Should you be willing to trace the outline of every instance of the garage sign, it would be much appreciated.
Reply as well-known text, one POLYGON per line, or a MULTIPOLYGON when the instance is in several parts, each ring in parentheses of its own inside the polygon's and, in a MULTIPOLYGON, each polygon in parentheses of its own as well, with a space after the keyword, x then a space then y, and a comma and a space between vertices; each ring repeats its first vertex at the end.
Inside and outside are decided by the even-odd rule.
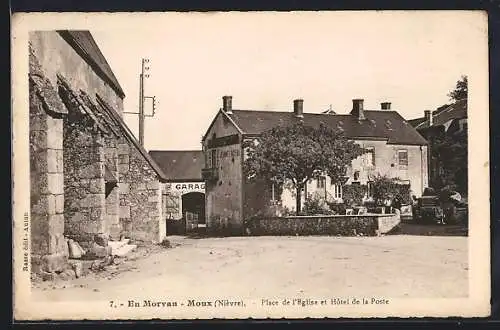
POLYGON ((172 184, 172 188, 178 191, 182 191, 184 193, 193 191, 204 192, 205 192, 205 183, 203 182, 186 182, 182 183, 174 183, 172 184))

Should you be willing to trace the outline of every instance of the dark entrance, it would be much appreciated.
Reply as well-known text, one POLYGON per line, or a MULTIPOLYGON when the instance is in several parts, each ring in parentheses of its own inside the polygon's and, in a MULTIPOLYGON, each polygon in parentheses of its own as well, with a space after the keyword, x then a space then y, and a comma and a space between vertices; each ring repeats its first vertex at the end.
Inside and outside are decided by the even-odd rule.
POLYGON ((205 194, 198 192, 190 192, 182 195, 182 211, 183 217, 186 222, 186 230, 188 231, 197 229, 199 227, 205 227, 205 194))

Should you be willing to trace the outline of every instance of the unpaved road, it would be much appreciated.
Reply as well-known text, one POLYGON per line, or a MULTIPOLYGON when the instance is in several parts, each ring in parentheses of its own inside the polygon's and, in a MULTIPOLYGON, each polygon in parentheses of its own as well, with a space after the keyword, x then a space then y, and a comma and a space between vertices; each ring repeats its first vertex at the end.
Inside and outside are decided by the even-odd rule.
POLYGON ((465 297, 468 291, 467 237, 440 237, 396 235, 383 237, 237 237, 196 239, 183 237, 168 237, 175 247, 168 249, 159 249, 144 258, 126 262, 129 270, 107 277, 90 276, 53 286, 46 282, 32 289, 34 299, 58 301, 105 299, 126 299, 133 297, 177 297, 195 294, 209 297, 229 295, 241 298, 302 295, 314 297, 349 295, 425 298, 430 297, 465 297))

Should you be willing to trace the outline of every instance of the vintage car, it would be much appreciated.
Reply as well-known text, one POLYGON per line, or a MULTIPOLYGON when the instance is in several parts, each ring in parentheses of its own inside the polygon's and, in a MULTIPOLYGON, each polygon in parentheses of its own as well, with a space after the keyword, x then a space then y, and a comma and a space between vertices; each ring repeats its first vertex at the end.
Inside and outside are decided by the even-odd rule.
POLYGON ((457 207, 462 206, 461 196, 457 192, 448 190, 443 190, 439 193, 436 193, 434 189, 430 188, 426 188, 422 197, 418 199, 413 211, 415 222, 420 223, 426 223, 449 224, 456 222, 457 218, 457 207))
POLYGON ((418 199, 417 204, 414 211, 414 218, 417 223, 443 223, 444 219, 444 212, 442 207, 438 196, 432 195, 431 196, 427 195, 422 197, 418 199))

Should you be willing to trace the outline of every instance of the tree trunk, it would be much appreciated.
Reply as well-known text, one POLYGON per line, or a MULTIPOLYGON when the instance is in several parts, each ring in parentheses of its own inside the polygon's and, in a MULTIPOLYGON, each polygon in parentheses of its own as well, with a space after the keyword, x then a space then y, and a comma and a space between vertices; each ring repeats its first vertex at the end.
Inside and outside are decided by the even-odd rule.
POLYGON ((301 211, 301 197, 302 187, 298 186, 296 189, 296 215, 299 215, 301 211))

